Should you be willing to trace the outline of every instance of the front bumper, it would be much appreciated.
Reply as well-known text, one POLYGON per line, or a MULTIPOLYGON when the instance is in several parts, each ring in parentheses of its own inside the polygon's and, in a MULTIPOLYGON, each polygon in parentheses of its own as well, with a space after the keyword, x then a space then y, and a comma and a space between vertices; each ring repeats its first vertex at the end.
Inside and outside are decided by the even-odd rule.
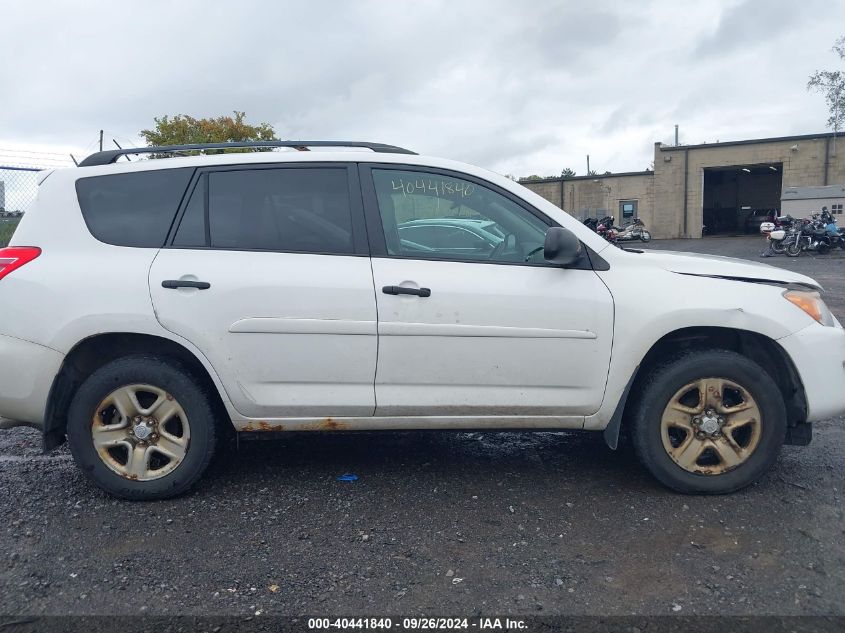
POLYGON ((815 323, 795 333, 778 340, 791 359, 799 375, 804 388, 808 409, 808 421, 818 421, 838 415, 845 414, 845 349, 845 330, 840 327, 825 327, 815 323))
POLYGON ((50 348, 9 336, 0 335, 0 417, 8 418, 15 421, 24 422, 37 427, 42 427, 45 410, 53 380, 59 371, 64 358, 62 354, 50 348))

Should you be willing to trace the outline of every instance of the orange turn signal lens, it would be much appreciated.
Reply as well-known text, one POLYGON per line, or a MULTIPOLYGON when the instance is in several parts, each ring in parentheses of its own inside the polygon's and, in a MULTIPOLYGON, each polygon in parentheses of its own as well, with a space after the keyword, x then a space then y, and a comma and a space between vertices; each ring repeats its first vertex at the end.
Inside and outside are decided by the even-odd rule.
POLYGON ((818 292, 790 290, 784 293, 784 297, 820 324, 828 326, 832 326, 835 322, 832 315, 818 292))

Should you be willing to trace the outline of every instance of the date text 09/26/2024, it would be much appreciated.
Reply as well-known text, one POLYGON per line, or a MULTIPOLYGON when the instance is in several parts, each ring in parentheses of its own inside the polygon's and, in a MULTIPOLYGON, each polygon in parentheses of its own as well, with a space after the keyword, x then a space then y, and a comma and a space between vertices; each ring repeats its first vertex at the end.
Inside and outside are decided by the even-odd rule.
POLYGON ((367 618, 309 618, 307 624, 308 630, 389 630, 394 628, 401 630, 527 630, 527 625, 524 620, 518 619, 491 617, 470 618, 424 617, 406 617, 401 619, 371 617, 367 618))

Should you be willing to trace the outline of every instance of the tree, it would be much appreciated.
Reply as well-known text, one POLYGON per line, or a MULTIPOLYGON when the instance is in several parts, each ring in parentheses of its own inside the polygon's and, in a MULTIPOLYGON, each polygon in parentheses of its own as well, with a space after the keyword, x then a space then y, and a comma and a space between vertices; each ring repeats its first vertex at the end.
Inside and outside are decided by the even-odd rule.
POLYGON ((532 175, 525 177, 520 178, 520 181, 527 182, 539 181, 544 179, 545 178, 535 174, 536 175, 532 175))
POLYGON ((561 172, 561 178, 565 179, 567 178, 571 178, 576 176, 576 172, 572 169, 568 167, 565 167, 561 172))
MULTIPOLYGON (((825 97, 830 115, 826 125, 834 131, 833 153, 836 154, 836 136, 845 121, 845 71, 817 71, 810 76, 807 86, 808 90, 822 93, 825 97)), ((837 39, 832 49, 837 54, 841 60, 845 61, 845 36, 837 39)))
POLYGON ((141 130, 140 134, 150 146, 231 142, 244 141, 265 141, 278 140, 272 126, 267 123, 252 125, 245 122, 245 112, 234 111, 234 116, 225 116, 197 119, 188 115, 163 116, 154 119, 156 124, 154 129, 141 130))

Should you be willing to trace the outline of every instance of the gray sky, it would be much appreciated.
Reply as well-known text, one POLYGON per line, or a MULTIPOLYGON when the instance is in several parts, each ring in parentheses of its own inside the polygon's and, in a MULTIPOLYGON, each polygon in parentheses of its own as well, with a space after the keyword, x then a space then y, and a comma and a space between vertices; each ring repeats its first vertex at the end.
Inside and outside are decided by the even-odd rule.
POLYGON ((830 49, 836 37, 845 34, 845 2, 820 0, 587 1, 412 0, 317 1, 229 1, 59 2, 0 0, 0 149, 18 148, 91 151, 100 127, 120 142, 136 142, 138 130, 151 126, 155 115, 185 113, 200 117, 245 110, 250 121, 273 123, 281 138, 370 140, 406 146, 419 152, 468 161, 503 173, 555 175, 565 166, 584 174, 587 152, 595 170, 640 171, 651 163, 654 141, 670 142, 675 122, 681 125, 681 141, 686 143, 823 132, 827 115, 822 96, 805 92, 807 77, 815 69, 843 66, 830 49))

